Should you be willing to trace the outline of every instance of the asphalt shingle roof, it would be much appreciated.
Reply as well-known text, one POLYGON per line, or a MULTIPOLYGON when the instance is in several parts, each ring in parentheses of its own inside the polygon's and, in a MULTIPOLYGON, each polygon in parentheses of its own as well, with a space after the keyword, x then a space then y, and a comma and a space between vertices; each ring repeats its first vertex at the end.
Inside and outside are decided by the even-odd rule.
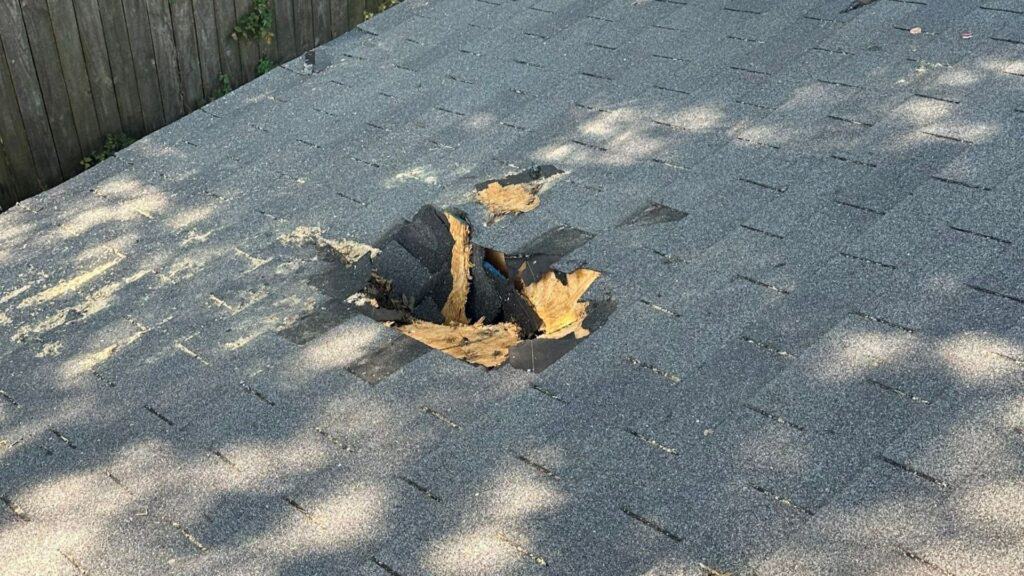
POLYGON ((309 75, 294 61, 134 144, 117 157, 0 215, 0 568, 6 574, 581 574, 664 575, 1017 574, 1024 570, 1024 4, 1018 0, 887 0, 841 15, 849 0, 408 0, 317 50, 327 69, 309 75), (320 228, 323 237, 375 244, 427 202, 468 211, 479 243, 511 252, 562 227, 582 243, 559 266, 587 265, 605 273, 590 293, 618 304, 605 325, 546 371, 483 370, 407 342, 397 332, 351 311, 343 268, 309 246, 281 240, 300 227, 320 228), (538 210, 485 226, 486 214, 473 202, 474 184, 547 162, 569 172, 544 193, 538 210), (679 212, 666 222, 629 221, 652 202, 679 212))

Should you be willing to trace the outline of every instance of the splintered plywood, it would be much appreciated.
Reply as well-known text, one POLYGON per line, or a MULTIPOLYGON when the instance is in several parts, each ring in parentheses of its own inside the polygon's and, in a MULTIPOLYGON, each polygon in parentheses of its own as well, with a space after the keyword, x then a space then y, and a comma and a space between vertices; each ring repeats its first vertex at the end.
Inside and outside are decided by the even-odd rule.
POLYGON ((543 333, 551 335, 564 335, 568 333, 566 329, 572 327, 568 332, 575 332, 577 328, 581 328, 586 312, 586 303, 578 301, 590 286, 601 275, 597 271, 581 268, 567 275, 565 284, 554 271, 547 271, 538 281, 524 287, 523 295, 529 302, 541 320, 543 333))
POLYGON ((474 324, 441 325, 417 320, 409 324, 397 327, 399 331, 420 342, 458 359, 489 368, 500 366, 507 360, 510 348, 520 341, 518 327, 512 323, 502 323, 486 325, 481 322, 474 324))
MULTIPOLYGON (((588 315, 588 303, 579 300, 600 274, 594 270, 581 269, 566 275, 547 268, 558 258, 550 254, 508 256, 496 250, 472 246, 470 225, 458 216, 427 206, 394 233, 382 253, 386 259, 375 259, 360 306, 369 317, 393 326, 409 338, 461 360, 488 368, 497 367, 516 357, 520 360, 516 367, 541 368, 550 364, 590 333, 582 324, 588 315), (407 284, 400 299, 396 299, 393 283, 396 278, 407 284), (405 269, 417 266, 425 271, 414 278, 405 278, 405 269), (390 256, 402 256, 394 267, 390 256)), ((506 181, 506 187, 520 184, 506 181)))
POLYGON ((446 322, 452 324, 469 324, 469 320, 466 314, 466 308, 470 287, 471 248, 470 239, 470 229, 468 225, 458 218, 446 213, 445 215, 449 223, 450 232, 454 242, 452 249, 451 262, 452 289, 442 310, 442 314, 446 322))
POLYGON ((545 330, 537 338, 550 339, 560 339, 566 336, 572 335, 577 339, 582 339, 590 335, 590 331, 582 325, 587 316, 588 306, 589 303, 581 301, 574 304, 574 319, 568 324, 559 329, 549 332, 545 330))
POLYGON ((477 197, 478 202, 485 206, 493 218, 508 214, 529 212, 537 208, 540 204, 540 200, 536 193, 538 187, 521 184, 502 185, 497 182, 492 182, 485 189, 478 192, 477 197))

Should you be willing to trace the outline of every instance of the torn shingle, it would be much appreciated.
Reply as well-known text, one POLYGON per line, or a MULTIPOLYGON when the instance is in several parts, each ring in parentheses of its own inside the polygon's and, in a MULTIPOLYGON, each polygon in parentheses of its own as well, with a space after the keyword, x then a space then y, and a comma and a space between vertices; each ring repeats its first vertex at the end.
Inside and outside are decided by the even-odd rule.
POLYGON ((650 203, 639 211, 625 219, 619 226, 645 226, 679 221, 685 218, 688 214, 682 211, 657 203, 650 203))
MULTIPOLYGON (((372 275, 363 292, 347 300, 374 320, 392 324, 409 337, 462 360, 489 368, 501 365, 509 358, 510 349, 525 341, 549 340, 516 349, 516 365, 538 370, 549 365, 574 346, 574 342, 590 334, 584 325, 589 304, 580 298, 601 274, 584 268, 566 274, 550 268, 562 257, 558 254, 511 255, 472 244, 470 225, 461 217, 427 206, 418 211, 413 219, 394 230, 374 260, 372 275)), ((553 239, 568 244, 569 250, 590 236, 568 228, 553 239)), ((552 247, 566 252, 565 245, 552 247)))

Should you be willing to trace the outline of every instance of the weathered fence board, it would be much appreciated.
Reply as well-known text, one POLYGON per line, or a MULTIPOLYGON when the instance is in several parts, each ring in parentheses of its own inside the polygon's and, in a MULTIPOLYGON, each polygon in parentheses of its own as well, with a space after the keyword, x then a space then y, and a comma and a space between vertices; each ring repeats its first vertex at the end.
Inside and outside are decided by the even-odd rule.
POLYGON ((42 66, 36 65, 36 73, 42 93, 44 105, 54 139, 62 174, 67 179, 82 170, 79 162, 83 154, 67 90, 61 68, 53 33, 53 28, 45 3, 34 0, 22 0, 22 9, 27 36, 33 57, 47 64, 42 66))
POLYGON ((111 71, 115 87, 117 101, 123 130, 130 134, 141 134, 145 131, 138 84, 135 74, 124 11, 121 2, 104 1, 99 11, 108 52, 111 71))
POLYGON ((12 205, 18 200, 18 194, 13 188, 14 178, 5 154, 3 148, 0 146, 0 207, 7 207, 12 205))
POLYGON ((7 59, 2 42, 0 42, 0 103, 8 103, 9 110, 0 110, 0 149, 5 153, 9 167, 9 176, 12 180, 5 186, 6 194, 20 197, 42 187, 35 165, 24 126, 17 105, 17 98, 8 68, 7 59))
POLYGON ((336 36, 341 34, 348 29, 347 0, 330 0, 331 20, 331 35, 336 36))
POLYGON ((171 18, 184 108, 186 112, 190 112, 202 106, 204 99, 203 77, 201 68, 192 0, 175 0, 170 2, 171 18))
POLYGON ((17 0, 0 0, 0 37, 3 43, 17 101, 7 103, 5 107, 13 113, 16 109, 20 114, 34 161, 34 165, 40 179, 45 186, 52 186, 62 180, 60 165, 37 78, 26 34, 20 6, 17 0))
MULTIPOLYGON (((239 52, 242 70, 239 83, 251 81, 255 76, 255 72, 259 57, 258 46, 260 39, 250 40, 244 40, 239 37, 239 52)), ((253 6, 252 0, 235 0, 236 15, 240 16, 249 12, 253 6)))
POLYGON ((216 23, 216 17, 213 3, 200 0, 193 3, 195 19, 198 52, 204 93, 206 98, 212 98, 218 88, 221 71, 220 52, 216 23))
POLYGON ((164 124, 169 123, 185 114, 174 39, 171 24, 169 8, 167 0, 145 0, 151 31, 164 115, 164 124))
MULTIPOLYGON (((73 116, 81 148, 85 153, 98 147, 102 140, 95 105, 82 51, 82 46, 77 27, 56 25, 52 27, 61 69, 73 116)), ((48 0, 47 4, 51 18, 54 22, 75 21, 74 8, 70 0, 48 0)))
MULTIPOLYGON (((272 36, 270 42, 262 41, 258 42, 259 50, 259 55, 261 59, 266 59, 272 62, 284 61, 278 58, 277 42, 275 42, 277 37, 278 21, 276 17, 272 18, 271 32, 272 36)), ((272 12, 275 8, 273 2, 271 6, 272 12)))
POLYGON ((269 0, 273 24, 260 38, 238 38, 233 32, 240 18, 253 10, 254 0, 0 0, 0 210, 81 171, 80 159, 101 149, 108 135, 124 134, 138 138, 171 122, 258 75, 258 69, 285 62, 362 22, 365 8, 379 6, 379 0, 269 0))
POLYGON ((314 45, 319 45, 331 38, 331 16, 329 0, 313 0, 314 24, 314 45))
POLYGON ((146 132, 157 130, 164 125, 164 116, 161 100, 159 77, 156 67, 155 53, 148 15, 142 0, 122 0, 128 31, 129 40, 136 78, 137 78, 146 132))
POLYGON ((299 46, 301 52, 311 49, 314 45, 314 33, 312 0, 293 0, 295 16, 296 34, 299 46))
POLYGON ((217 27, 217 36, 220 54, 221 68, 222 75, 226 75, 229 82, 232 87, 239 85, 242 77, 241 64, 237 42, 231 38, 236 21, 234 4, 233 0, 227 0, 214 3, 217 27))
POLYGON ((294 25, 293 0, 277 0, 274 2, 276 27, 275 36, 275 43, 278 48, 278 57, 279 61, 286 61, 294 58, 298 51, 294 25))
POLYGON ((367 5, 365 0, 347 0, 348 8, 348 14, 347 23, 349 28, 353 28, 363 21, 366 8, 367 5))
POLYGON ((123 131, 105 37, 96 0, 74 0, 73 6, 82 50, 99 128, 101 135, 117 133, 123 131))

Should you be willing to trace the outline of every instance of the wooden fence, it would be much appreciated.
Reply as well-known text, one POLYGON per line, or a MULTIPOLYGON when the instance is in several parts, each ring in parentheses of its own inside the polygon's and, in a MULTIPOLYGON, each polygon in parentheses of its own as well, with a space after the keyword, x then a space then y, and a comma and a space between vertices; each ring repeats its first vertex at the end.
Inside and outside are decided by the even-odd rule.
POLYGON ((284 62, 348 30, 363 20, 365 11, 381 8, 388 0, 283 0, 255 1, 268 7, 272 21, 270 42, 232 37, 238 20, 251 12, 254 0, 0 0, 0 209, 73 176, 82 170, 81 160, 103 147, 106 136, 121 133, 137 138, 171 122, 210 101, 228 89, 254 79, 259 67, 284 62))

